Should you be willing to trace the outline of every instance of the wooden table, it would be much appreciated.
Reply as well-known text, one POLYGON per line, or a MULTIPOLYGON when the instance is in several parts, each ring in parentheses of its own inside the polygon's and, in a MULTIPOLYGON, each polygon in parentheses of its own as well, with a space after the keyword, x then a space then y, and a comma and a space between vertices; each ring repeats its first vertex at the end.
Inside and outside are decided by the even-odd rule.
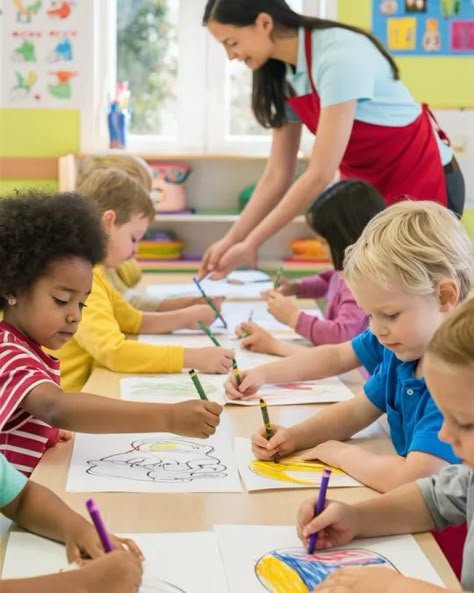
MULTIPOLYGON (((212 530, 213 525, 221 523, 284 525, 294 525, 299 504, 306 498, 316 493, 306 489, 265 491, 249 493, 185 493, 181 494, 119 493, 94 493, 94 497, 100 507, 108 528, 114 532, 155 532, 212 530)), ((61 443, 47 451, 32 475, 34 480, 50 488, 78 512, 86 516, 84 502, 88 497, 88 493, 66 493, 65 487, 72 447, 71 443, 61 443)), ((228 405, 223 412, 228 418, 232 436, 250 436, 261 424, 261 416, 258 407, 244 407, 228 405)), ((416 539, 448 588, 460 588, 458 583, 445 558, 430 534, 418 534, 416 539)), ((126 376, 98 368, 94 371, 83 391, 114 397, 120 397, 120 378, 126 376)), ((270 413, 273 422, 289 426, 303 420, 314 413, 316 408, 321 406, 298 405, 292 406, 270 407, 270 413)), ((359 501, 379 494, 368 488, 330 488, 330 498, 350 502, 359 501)), ((384 435, 378 438, 367 440, 361 444, 371 450, 383 453, 394 451, 388 437, 384 435)), ((361 376, 355 371, 340 378, 353 390, 361 387, 361 376)), ((181 282, 183 278, 171 274, 172 282, 181 282)), ((145 283, 153 282, 147 275, 145 283)), ((161 283, 164 278, 161 274, 159 279, 161 283)), ((189 281, 189 275, 183 276, 189 281)))

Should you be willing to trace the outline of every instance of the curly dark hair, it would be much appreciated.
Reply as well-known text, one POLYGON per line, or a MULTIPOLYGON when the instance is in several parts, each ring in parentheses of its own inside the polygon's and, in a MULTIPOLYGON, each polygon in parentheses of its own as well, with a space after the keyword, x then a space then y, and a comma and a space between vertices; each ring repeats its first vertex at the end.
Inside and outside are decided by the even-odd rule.
POLYGON ((0 310, 5 306, 5 295, 12 294, 28 290, 37 279, 44 275, 51 262, 70 257, 78 257, 94 265, 105 258, 107 238, 103 229, 98 207, 93 201, 76 193, 49 193, 32 190, 18 193, 0 199, 0 296, 0 310))

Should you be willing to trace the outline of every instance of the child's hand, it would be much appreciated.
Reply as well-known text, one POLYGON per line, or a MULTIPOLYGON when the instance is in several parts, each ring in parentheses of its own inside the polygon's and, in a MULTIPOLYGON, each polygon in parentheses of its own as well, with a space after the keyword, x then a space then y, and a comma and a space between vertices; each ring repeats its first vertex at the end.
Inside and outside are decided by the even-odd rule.
POLYGON ((299 455, 303 460, 318 460, 323 463, 340 469, 343 465, 343 459, 346 455, 351 456, 357 455, 355 446, 335 440, 329 440, 314 447, 301 452, 299 455))
MULTIPOLYGON (((78 515, 74 515, 72 523, 64 526, 65 532, 64 540, 66 547, 67 558, 70 563, 82 564, 86 558, 97 558, 105 553, 101 542, 93 525, 78 515)), ((131 552, 141 560, 143 560, 143 555, 140 549, 133 540, 110 535, 114 549, 131 552)))
POLYGON ((236 328, 235 332, 239 338, 242 337, 243 333, 247 331, 247 337, 243 337, 241 341, 241 347, 245 348, 251 351, 272 354, 276 353, 278 349, 278 341, 268 332, 253 322, 245 322, 236 328))
POLYGON ((306 548, 308 547, 310 535, 314 533, 318 532, 317 549, 324 549, 345 544, 351 541, 356 537, 359 530, 357 523, 357 513, 353 506, 338 502, 328 501, 323 512, 314 518, 314 513, 316 498, 304 502, 299 508, 297 516, 297 530, 298 536, 306 548))
MULTIPOLYGON (((284 296, 293 296, 298 294, 298 282, 292 282, 285 278, 281 276, 279 286, 275 292, 276 292, 284 296)), ((266 300, 269 294, 269 293, 273 292, 273 288, 272 290, 261 291, 261 296, 266 300)))
POLYGON ((186 364, 183 366, 189 366, 203 372, 223 374, 227 373, 232 366, 232 360, 234 356, 234 351, 229 349, 213 346, 208 347, 198 348, 193 349, 192 360, 193 360, 192 364, 186 364))
POLYGON ((265 461, 271 461, 277 453, 281 457, 289 455, 295 451, 295 447, 291 433, 287 428, 277 425, 272 425, 273 437, 267 441, 265 427, 260 427, 258 431, 253 434, 251 438, 252 450, 257 459, 265 461))
POLYGON ((265 383, 264 372, 257 367, 248 371, 240 371, 241 382, 238 386, 235 377, 232 372, 224 385, 226 396, 232 399, 249 399, 254 398, 259 388, 265 383))
POLYGON ((141 559, 132 553, 121 551, 115 551, 102 556, 86 564, 74 575, 77 583, 82 585, 80 590, 86 593, 137 593, 141 584, 143 568, 141 559))
MULTIPOLYGON (((409 579, 395 570, 387 567, 365 566, 339 569, 330 575, 319 585, 314 589, 314 593, 379 593, 383 591, 386 593, 393 593, 412 590, 409 584, 409 579)), ((431 586, 434 593, 442 590, 437 587, 431 586)), ((424 592, 432 589, 427 585, 428 589, 423 587, 424 592)))
POLYGON ((67 442, 73 439, 73 433, 70 431, 62 429, 59 429, 58 440, 58 442, 67 442))
POLYGON ((293 328, 296 327, 297 322, 300 312, 300 310, 287 298, 275 291, 270 291, 267 301, 268 305, 268 311, 279 321, 293 328))
POLYGON ((206 438, 215 433, 217 427, 220 421, 220 415, 223 409, 221 405, 216 402, 197 400, 188 401, 172 404, 173 408, 172 413, 172 420, 170 432, 181 435, 202 438, 206 438))

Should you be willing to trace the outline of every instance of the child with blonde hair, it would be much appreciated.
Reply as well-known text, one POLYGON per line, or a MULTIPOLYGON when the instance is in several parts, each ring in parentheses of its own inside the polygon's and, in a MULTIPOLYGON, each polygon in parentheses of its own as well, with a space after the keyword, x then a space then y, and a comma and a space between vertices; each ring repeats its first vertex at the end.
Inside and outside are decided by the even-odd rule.
MULTIPOLYGON (((74 194, 46 194, 32 192, 0 200, 0 308, 5 312, 0 327, 0 452, 22 473, 29 475, 49 447, 71 438, 68 430, 90 433, 118 433, 171 432, 189 436, 206 437, 214 433, 223 407, 214 402, 195 400, 172 404, 130 402, 84 393, 65 393, 59 386, 60 364, 57 358, 45 352, 44 348, 56 351, 76 337, 83 312, 88 312, 89 297, 91 314, 73 350, 75 357, 69 367, 73 380, 84 379, 95 361, 87 350, 81 350, 80 344, 86 342, 99 349, 103 361, 138 368, 177 368, 194 357, 193 363, 210 358, 217 349, 188 350, 174 346, 160 347, 130 341, 127 346, 114 317, 115 313, 125 316, 124 329, 138 329, 144 315, 134 310, 112 289, 107 288, 96 268, 97 285, 90 296, 93 280, 93 266, 104 259, 107 241, 102 225, 104 219, 108 221, 109 243, 115 245, 111 253, 118 259, 132 248, 121 236, 134 230, 134 223, 119 224, 110 210, 103 214, 91 199, 74 194)), ((136 185, 140 192, 142 188, 124 173, 118 172, 136 185)), ((217 360, 228 355, 217 351, 217 360)))
POLYGON ((104 228, 108 236, 107 253, 102 265, 95 266, 92 290, 80 324, 71 340, 55 353, 62 363, 61 382, 64 389, 71 391, 80 391, 96 366, 102 366, 116 372, 141 373, 180 373, 184 367, 193 367, 205 372, 226 373, 232 364, 233 351, 212 346, 203 348, 186 348, 175 345, 154 345, 126 339, 126 334, 146 333, 151 334, 168 333, 181 328, 199 329, 199 320, 209 325, 215 320, 215 313, 207 304, 196 305, 174 311, 160 312, 142 312, 132 306, 110 284, 104 271, 105 267, 113 269, 135 255, 138 244, 154 215, 154 210, 150 197, 138 182, 122 171, 110 169, 95 170, 80 184, 83 194, 98 204, 104 228))
POLYGON ((51 491, 27 478, 19 472, 0 454, 0 510, 3 515, 14 521, 20 526, 38 535, 64 543, 68 561, 81 566, 80 570, 76 570, 30 578, 0 580, 0 590, 4 593, 62 593, 67 590, 84 593, 135 593, 139 588, 142 572, 142 553, 132 540, 111 536, 115 551, 106 555, 94 526, 72 510, 51 491), (86 557, 92 559, 85 562, 86 557))
MULTIPOLYGON (((464 550, 461 581, 463 590, 474 591, 474 407, 472 401, 472 387, 474 380, 474 300, 471 299, 455 311, 435 332, 423 358, 424 375, 429 389, 444 418, 439 437, 451 445, 463 464, 446 467, 439 474, 406 484, 382 496, 352 505, 329 501, 321 514, 314 518, 314 500, 303 503, 298 514, 298 534, 306 546, 311 533, 318 532, 317 549, 325 549, 347 543, 355 539, 427 531, 434 528, 441 529, 467 522, 468 534, 464 550)), ((442 593, 443 588, 406 577, 390 568, 363 568, 337 570, 314 590, 335 593, 342 590, 354 593, 366 593, 370 591, 383 591, 387 593, 442 593)))
POLYGON ((445 466, 458 460, 450 445, 439 440, 438 433, 443 419, 426 386, 424 378, 424 357, 427 346, 435 331, 456 306, 468 296, 473 276, 473 246, 463 226, 451 212, 435 203, 406 201, 390 207, 371 220, 356 243, 348 248, 344 266, 346 280, 360 307, 368 314, 370 328, 351 341, 336 345, 321 346, 241 373, 242 381, 239 387, 232 377, 226 383, 226 393, 230 398, 254 397, 262 384, 319 379, 344 373, 363 365, 372 375, 364 386, 364 391, 353 398, 330 406, 303 422, 289 428, 273 426, 274 436, 267 442, 264 431, 260 430, 252 437, 253 451, 259 459, 269 460, 276 454, 283 456, 304 450, 303 459, 316 459, 342 470, 376 490, 386 491, 419 477, 437 473, 445 466), (383 415, 387 414, 394 454, 378 455, 345 441, 383 415))
MULTIPOLYGON (((185 297, 163 298, 149 295, 144 291, 136 288, 142 277, 140 266, 134 258, 130 258, 116 269, 110 268, 104 268, 104 272, 111 285, 123 295, 130 304, 143 311, 168 311, 182 308, 197 304, 205 304, 204 298, 198 297, 185 297)), ((153 179, 150 167, 142 158, 126 151, 118 149, 111 149, 94 153, 81 160, 76 179, 76 188, 78 192, 82 194, 82 187, 90 175, 99 169, 113 169, 123 171, 138 181, 149 194, 152 190, 153 179)))

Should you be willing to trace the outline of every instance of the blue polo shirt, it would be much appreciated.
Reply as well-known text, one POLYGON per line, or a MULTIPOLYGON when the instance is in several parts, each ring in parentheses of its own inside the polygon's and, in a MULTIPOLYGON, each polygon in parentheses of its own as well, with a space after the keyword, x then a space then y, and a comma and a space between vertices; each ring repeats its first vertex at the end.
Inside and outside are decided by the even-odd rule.
POLYGON ((22 474, 11 464, 7 460, 0 452, 0 508, 4 507, 14 500, 18 496, 25 486, 27 482, 27 478, 22 474))
POLYGON ((452 463, 459 463, 460 459, 456 457, 450 445, 440 440, 438 436, 443 420, 442 415, 427 389, 424 378, 415 378, 416 361, 404 362, 398 359, 394 353, 380 344, 369 328, 353 340, 352 345, 357 357, 371 374, 370 379, 364 384, 364 391, 371 403, 387 414, 391 439, 398 455, 405 457, 412 451, 418 451, 433 455, 452 463))

